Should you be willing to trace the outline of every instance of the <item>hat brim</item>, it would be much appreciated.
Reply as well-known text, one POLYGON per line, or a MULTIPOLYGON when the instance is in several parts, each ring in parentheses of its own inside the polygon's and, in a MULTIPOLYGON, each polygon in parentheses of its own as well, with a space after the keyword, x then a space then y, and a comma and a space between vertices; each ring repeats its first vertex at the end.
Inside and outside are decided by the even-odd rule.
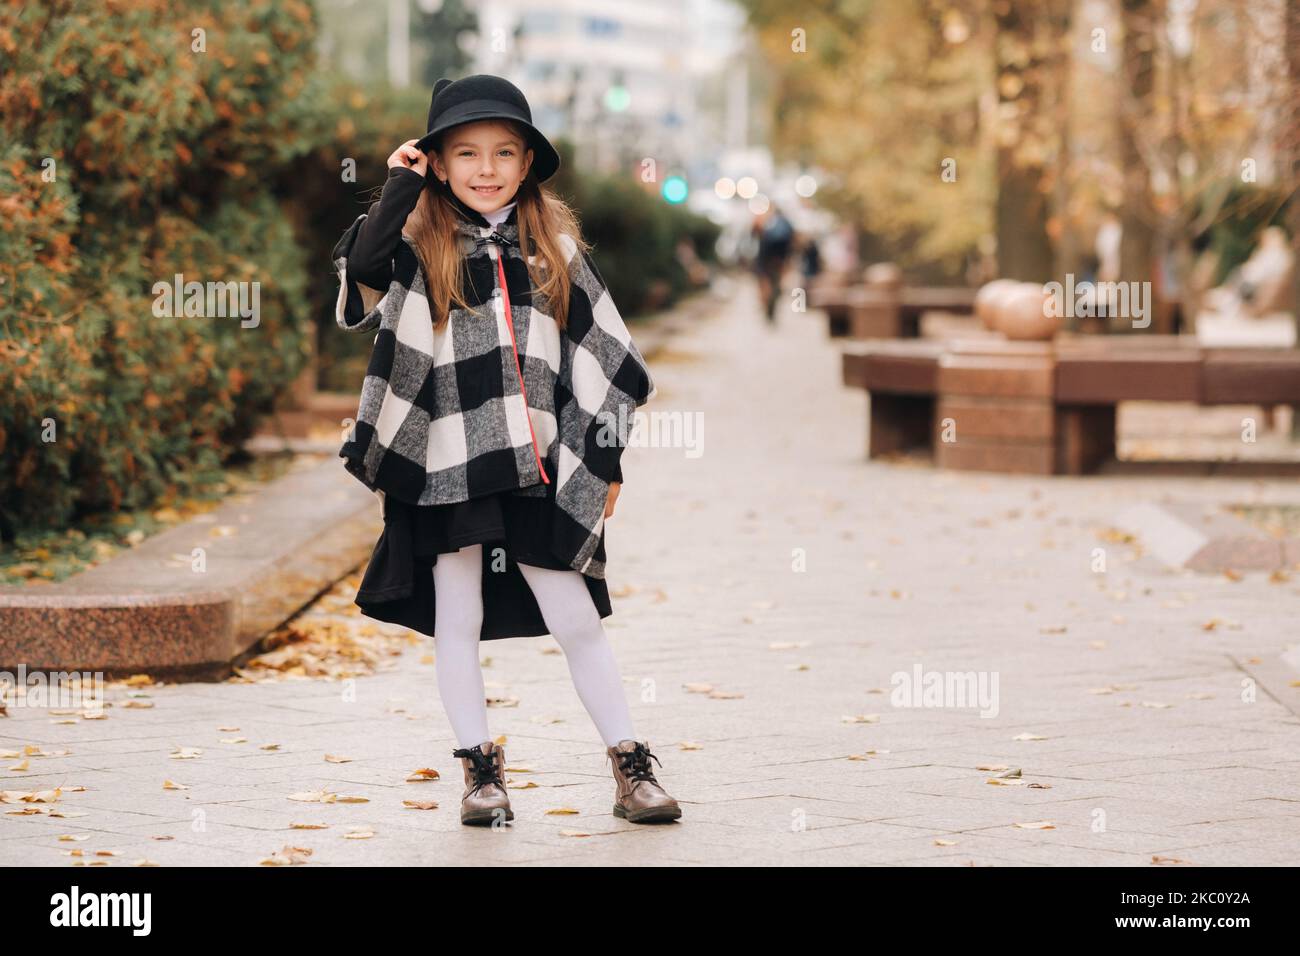
POLYGON ((466 123, 492 119, 510 120, 519 124, 528 131, 529 145, 533 150, 534 158, 531 168, 538 182, 544 182, 558 171, 560 164, 559 154, 547 138, 528 120, 501 105, 481 102, 470 102, 449 111, 440 118, 437 124, 415 143, 415 148, 427 154, 440 136, 450 128, 466 123))

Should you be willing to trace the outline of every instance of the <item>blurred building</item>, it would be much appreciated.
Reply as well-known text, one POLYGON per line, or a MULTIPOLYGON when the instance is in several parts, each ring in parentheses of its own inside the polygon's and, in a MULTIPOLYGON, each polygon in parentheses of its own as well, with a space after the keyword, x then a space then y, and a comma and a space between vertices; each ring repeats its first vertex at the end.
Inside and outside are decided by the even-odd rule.
POLYGON ((578 0, 486 0, 476 6, 480 22, 480 42, 475 53, 475 70, 507 76, 527 92, 538 123, 546 132, 568 137, 577 147, 579 165, 599 172, 640 172, 644 161, 653 159, 660 183, 670 174, 684 175, 690 184, 712 182, 717 155, 747 136, 749 97, 737 95, 735 61, 743 50, 747 30, 742 10, 725 0, 666 0, 614 3, 578 0))

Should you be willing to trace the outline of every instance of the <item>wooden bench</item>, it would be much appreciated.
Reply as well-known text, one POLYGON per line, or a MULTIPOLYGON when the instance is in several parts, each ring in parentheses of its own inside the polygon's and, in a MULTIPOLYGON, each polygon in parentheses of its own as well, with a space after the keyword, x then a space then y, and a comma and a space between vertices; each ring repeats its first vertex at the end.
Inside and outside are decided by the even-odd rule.
POLYGON ((1051 342, 1013 342, 997 339, 962 339, 856 343, 845 346, 842 370, 845 384, 869 391, 868 455, 874 457, 911 448, 932 449, 939 468, 1046 474, 1083 474, 1115 457, 1115 419, 1118 402, 1131 400, 1260 405, 1300 404, 1300 349, 1203 348, 1191 336, 1061 336, 1051 342))
POLYGON ((815 287, 810 297, 810 305, 827 313, 830 336, 861 339, 876 338, 916 338, 920 335, 921 317, 925 312, 940 311, 963 315, 973 315, 975 294, 979 290, 960 287, 904 287, 896 291, 886 287, 852 286, 848 287, 815 287))

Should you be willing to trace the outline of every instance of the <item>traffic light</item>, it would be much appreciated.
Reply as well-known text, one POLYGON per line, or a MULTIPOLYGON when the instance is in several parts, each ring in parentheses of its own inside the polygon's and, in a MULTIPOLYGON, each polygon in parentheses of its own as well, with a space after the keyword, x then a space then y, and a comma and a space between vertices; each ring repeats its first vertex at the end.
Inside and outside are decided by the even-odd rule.
POLYGON ((680 204, 686 200, 689 190, 686 180, 681 175, 673 175, 666 178, 663 184, 661 192, 664 199, 668 202, 674 204, 680 204))

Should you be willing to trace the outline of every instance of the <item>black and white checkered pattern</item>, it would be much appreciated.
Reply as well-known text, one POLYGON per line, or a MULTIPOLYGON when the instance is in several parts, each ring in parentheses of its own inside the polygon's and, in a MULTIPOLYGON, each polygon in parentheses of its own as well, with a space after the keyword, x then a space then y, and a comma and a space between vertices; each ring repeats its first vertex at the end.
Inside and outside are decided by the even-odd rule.
POLYGON ((370 289, 347 277, 347 258, 365 214, 356 218, 331 254, 340 277, 335 321, 345 330, 377 333, 362 388, 355 427, 340 451, 347 470, 372 490, 418 505, 448 504, 502 491, 541 496, 553 494, 556 507, 552 551, 576 570, 595 578, 604 578, 604 506, 637 409, 656 395, 656 387, 592 259, 567 236, 562 237, 572 283, 566 329, 535 304, 514 213, 495 229, 461 219, 457 227, 465 261, 463 294, 472 311, 453 306, 450 320, 435 334, 419 256, 405 235, 393 254, 393 280, 386 292, 370 289), (506 278, 512 322, 507 324, 498 278, 498 256, 506 278))

